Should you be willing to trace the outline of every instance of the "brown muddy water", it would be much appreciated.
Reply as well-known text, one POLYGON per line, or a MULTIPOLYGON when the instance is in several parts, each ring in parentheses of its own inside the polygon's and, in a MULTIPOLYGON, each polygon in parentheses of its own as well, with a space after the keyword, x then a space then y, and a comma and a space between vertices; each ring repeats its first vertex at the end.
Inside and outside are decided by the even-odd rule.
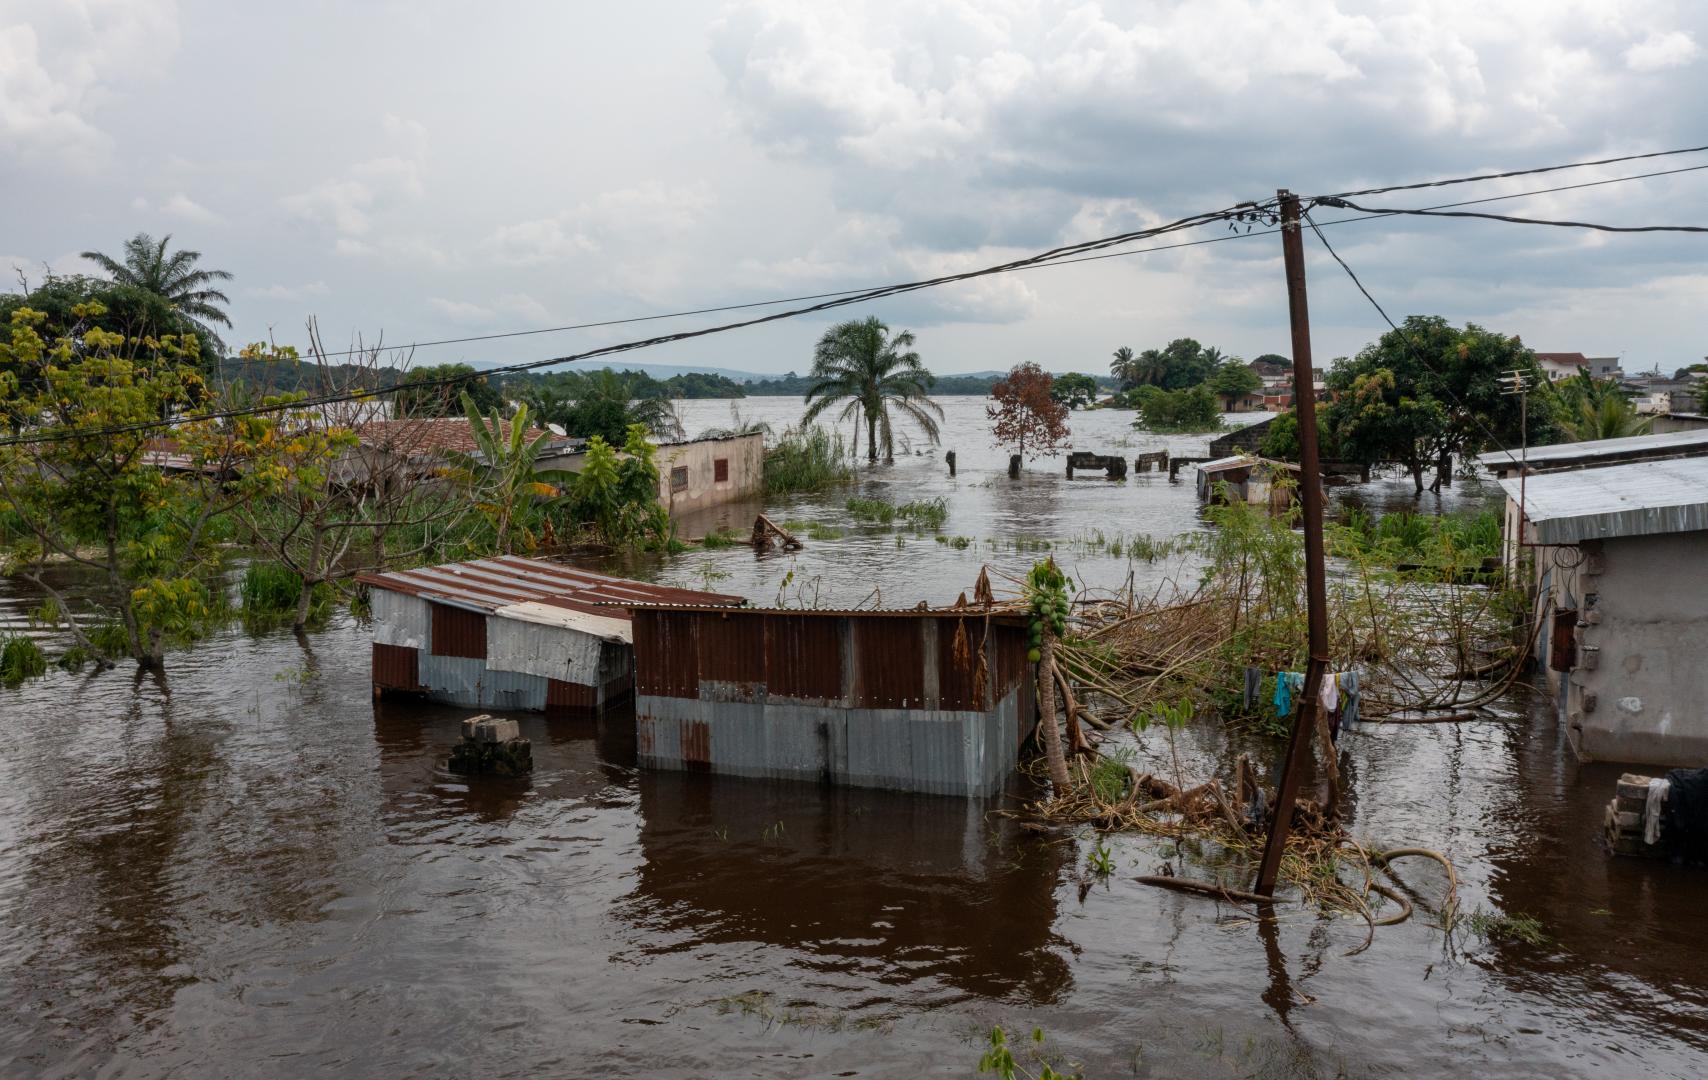
MULTIPOLYGON (((1351 958, 1365 924, 1294 909, 1272 924, 1252 922, 1236 909, 1135 884, 1165 861, 1195 873, 1197 854, 1134 835, 1110 838, 1118 870, 1105 882, 1085 876, 1090 835, 1051 841, 993 813, 1027 796, 1023 781, 991 803, 636 770, 630 718, 571 723, 522 717, 538 770, 526 781, 472 783, 442 770, 463 711, 370 700, 366 630, 344 615, 308 639, 231 629, 169 660, 168 680, 58 672, 0 695, 0 1074, 11 1076, 972 1076, 989 1027, 1046 1031, 1050 1048, 1094 1077, 1699 1076, 1708 1070, 1707 872, 1604 856, 1597 833, 1619 767, 1575 765, 1547 708, 1517 694, 1498 722, 1366 730, 1347 736, 1355 836, 1370 846, 1423 845, 1450 852, 1462 874, 1464 910, 1534 916, 1550 940, 1541 946, 1487 941, 1461 930, 1450 941, 1421 913, 1351 958)), ((1188 485, 1063 481, 1051 471, 1004 488, 999 455, 966 443, 955 489, 934 459, 910 459, 864 482, 897 498, 948 496, 950 535, 1070 538, 1086 527, 1161 535, 1201 526, 1188 485)), ((810 544, 791 567, 851 604, 881 579, 890 603, 953 598, 986 558, 1022 570, 1037 552, 963 549, 877 530, 810 544)), ((694 582, 709 563, 750 596, 771 601, 786 567, 733 548, 640 568, 654 576, 694 582)), ((1125 580, 1129 560, 1060 545, 1053 553, 1096 585, 1125 580)), ((1205 725, 1185 745, 1188 771, 1250 746, 1205 725)), ((1417 863, 1399 872, 1431 907, 1442 875, 1417 863)), ((1133 743, 1142 764, 1166 769, 1167 747, 1154 732, 1133 743)), ((1402 485, 1374 485, 1360 495, 1383 506, 1412 505, 1402 485)), ((839 497, 772 510, 839 520, 839 497)), ((26 598, 0 591, 0 609, 20 611, 26 598)), ((1140 561, 1134 578, 1171 572, 1140 561)))

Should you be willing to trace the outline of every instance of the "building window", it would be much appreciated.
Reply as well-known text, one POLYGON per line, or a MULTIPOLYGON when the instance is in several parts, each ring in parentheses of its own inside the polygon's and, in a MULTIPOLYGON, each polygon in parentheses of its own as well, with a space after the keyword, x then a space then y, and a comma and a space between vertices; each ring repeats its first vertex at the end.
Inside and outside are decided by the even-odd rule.
POLYGON ((729 463, 727 458, 718 458, 714 460, 714 482, 727 482, 729 478, 729 463))
POLYGON ((688 486, 688 468, 684 466, 676 466, 671 469, 670 479, 671 491, 673 492, 686 490, 688 486))

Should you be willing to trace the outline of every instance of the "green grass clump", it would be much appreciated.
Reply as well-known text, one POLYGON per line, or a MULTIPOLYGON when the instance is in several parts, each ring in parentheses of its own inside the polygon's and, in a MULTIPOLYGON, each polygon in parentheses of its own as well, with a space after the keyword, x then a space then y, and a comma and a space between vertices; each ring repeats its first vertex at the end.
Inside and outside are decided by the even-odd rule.
POLYGON ((1518 942, 1535 946, 1543 946, 1551 941, 1541 921, 1530 915, 1519 913, 1490 913, 1480 910, 1463 918, 1471 933, 1486 941, 1501 941, 1518 942))
POLYGON ((853 479, 854 471, 842 436, 814 426, 803 431, 794 429, 787 430, 776 444, 766 452, 764 464, 764 490, 768 495, 823 491, 853 479))
POLYGON ((845 532, 837 527, 818 522, 811 522, 806 525, 805 531, 808 538, 814 540, 838 540, 844 538, 845 532))
POLYGON ((18 687, 25 679, 43 675, 47 669, 47 659, 34 638, 19 636, 8 636, 0 646, 0 683, 9 688, 18 687))
MULTIPOLYGON (((239 590, 240 609, 246 618, 268 618, 294 614, 302 594, 303 584, 299 576, 281 563, 251 563, 246 569, 239 590)), ((323 582, 315 584, 310 603, 308 622, 320 623, 329 615, 333 605, 333 589, 328 583, 323 582)))
POLYGON ((849 498, 845 505, 849 514, 859 521, 879 524, 887 526, 893 524, 898 512, 895 505, 885 500, 859 497, 849 498))
POLYGON ((743 542, 739 533, 721 528, 706 535, 702 540, 702 547, 709 550, 726 549, 737 545, 743 542))
POLYGON ((896 516, 910 523, 917 529, 939 530, 946 521, 948 513, 946 501, 940 497, 931 499, 909 502, 896 508, 896 516))

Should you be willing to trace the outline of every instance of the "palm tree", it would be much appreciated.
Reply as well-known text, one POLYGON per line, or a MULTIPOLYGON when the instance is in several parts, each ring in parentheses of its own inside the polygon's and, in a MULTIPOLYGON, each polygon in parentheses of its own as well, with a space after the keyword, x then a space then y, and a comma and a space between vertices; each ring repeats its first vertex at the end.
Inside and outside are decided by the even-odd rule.
POLYGON ((1130 347, 1121 346, 1113 354, 1113 362, 1110 367, 1111 373, 1115 378, 1125 384, 1134 384, 1133 371, 1134 353, 1130 347))
POLYGON ((216 323, 230 328, 232 322, 217 304, 230 304, 229 298, 216 288, 209 287, 215 282, 232 280, 233 274, 222 270, 203 270, 194 268, 201 257, 201 252, 182 249, 167 255, 170 233, 157 240, 145 233, 139 233, 125 242, 122 262, 100 252, 84 251, 82 256, 98 264, 115 283, 135 287, 160 297, 186 318, 216 351, 224 352, 224 343, 208 324, 216 323))
POLYGON ((1604 395, 1597 402, 1586 397, 1578 401, 1575 415, 1562 416, 1559 422, 1561 428, 1571 441, 1587 441, 1625 437, 1650 433, 1653 419, 1639 416, 1628 401, 1617 395, 1604 395))
POLYGON ((841 323, 829 328, 817 344, 810 378, 814 381, 804 397, 808 407, 802 419, 803 428, 838 401, 848 402, 838 418, 862 417, 868 432, 868 461, 876 463, 881 443, 886 462, 893 462, 892 406, 915 421, 931 443, 937 444, 943 409, 926 395, 935 379, 911 349, 915 339, 910 330, 891 335, 888 327, 875 316, 841 323))

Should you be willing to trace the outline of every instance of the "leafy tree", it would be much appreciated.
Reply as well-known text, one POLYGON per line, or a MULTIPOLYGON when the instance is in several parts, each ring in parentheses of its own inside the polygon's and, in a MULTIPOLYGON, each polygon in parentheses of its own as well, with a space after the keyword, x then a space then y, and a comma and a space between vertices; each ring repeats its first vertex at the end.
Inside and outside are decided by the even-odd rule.
MULTIPOLYGON (((1413 316, 1350 359, 1333 365, 1326 380, 1333 400, 1323 412, 1324 427, 1338 437, 1342 456, 1368 464, 1394 460, 1412 472, 1418 493, 1424 491, 1423 474, 1430 463, 1436 464, 1436 486, 1450 482, 1452 456, 1478 453, 1494 440, 1515 447, 1520 439, 1520 410, 1517 396, 1502 395, 1498 379, 1507 370, 1530 373, 1536 386, 1545 382, 1532 352, 1519 340, 1470 324, 1457 329, 1439 317, 1413 316)), ((1536 393, 1529 404, 1530 440, 1533 444, 1551 441, 1556 431, 1549 397, 1536 393)))
POLYGON ((932 444, 938 442, 942 409, 927 395, 935 380, 912 349, 915 339, 910 330, 891 335, 887 326, 874 316, 840 323, 828 329, 817 344, 811 377, 813 382, 804 396, 808 406, 801 420, 803 428, 836 403, 847 402, 838 419, 861 418, 867 430, 868 461, 876 463, 881 448, 885 462, 893 462, 892 407, 914 421, 932 444))
POLYGON ((1131 347, 1123 346, 1115 349, 1110 367, 1111 374, 1119 383, 1122 388, 1136 384, 1137 380, 1134 376, 1134 367, 1135 355, 1131 347))
POLYGON ((201 340, 211 346, 216 356, 224 351, 223 344, 211 324, 231 327, 230 319, 219 305, 230 304, 229 298, 214 285, 219 282, 232 280, 233 275, 227 271, 198 269, 196 265, 203 255, 199 252, 181 248, 168 256, 170 233, 157 240, 145 233, 139 233, 125 242, 122 259, 115 259, 98 251, 84 251, 82 256, 98 264, 116 283, 140 289, 162 299, 191 323, 201 340))
POLYGON ((1229 398, 1240 398, 1260 390, 1263 386, 1261 376, 1236 358, 1220 365, 1208 379, 1208 386, 1218 395, 1229 398))
POLYGON ((986 407, 987 417, 993 422, 993 434, 999 446, 1012 446, 1023 458, 1029 451, 1033 455, 1055 456, 1070 435, 1066 423, 1069 407, 1056 400, 1052 393, 1053 377, 1036 364, 1029 362, 1013 367, 1006 377, 993 386, 991 394, 998 404, 986 407))
MULTIPOLYGON (((234 490, 241 495, 233 510, 251 543, 296 579, 298 586, 292 624, 299 631, 307 626, 316 595, 361 573, 413 562, 442 543, 446 533, 461 521, 469 503, 442 483, 420 483, 416 465, 407 457, 361 443, 356 434, 366 423, 386 419, 385 399, 372 394, 319 406, 240 417, 233 423, 234 450, 239 468, 234 490)), ((267 404, 283 404, 307 395, 335 398, 373 387, 381 373, 391 371, 377 346, 359 351, 352 362, 330 364, 316 325, 309 323, 310 362, 302 363, 294 348, 256 344, 243 349, 243 358, 258 368, 268 363, 293 366, 299 391, 266 397, 267 404)))
POLYGON ((496 408, 483 418, 471 394, 463 393, 461 402, 477 447, 477 453, 447 452, 453 477, 474 496, 476 508, 488 518, 493 526, 495 550, 504 554, 533 550, 539 542, 540 501, 557 498, 558 489, 536 477, 535 466, 540 451, 552 436, 545 431, 529 439, 526 432, 531 418, 526 404, 519 406, 507 429, 496 408))
POLYGON ((1051 390, 1052 398, 1070 409, 1087 407, 1096 400, 1098 387, 1096 381, 1092 376, 1078 373, 1069 373, 1055 377, 1051 390))
POLYGON ((645 425, 634 424, 626 431, 621 455, 599 435, 591 437, 582 468, 573 481, 569 497, 572 512, 578 520, 586 523, 600 540, 616 548, 666 542, 670 535, 670 523, 666 511, 658 502, 659 474, 654 458, 655 448, 648 440, 645 425))
POLYGON ((200 357, 204 372, 214 370, 209 360, 216 355, 189 320, 164 299, 140 287, 81 275, 51 276, 25 292, 0 295, 0 327, 6 324, 17 309, 28 308, 44 317, 34 328, 45 341, 52 342, 64 338, 79 340, 88 329, 98 329, 117 334, 130 341, 171 335, 184 347, 200 357))
POLYGON ((506 405, 502 394, 470 365, 457 363, 414 368, 406 375, 393 394, 394 409, 399 417, 420 418, 445 418, 456 414, 461 395, 469 395, 480 412, 503 411, 506 405), (441 382, 450 379, 462 380, 454 382, 441 382))
POLYGON ((202 578, 218 564, 217 524, 235 496, 174 479, 154 463, 159 451, 180 451, 215 476, 230 470, 229 438, 207 421, 180 424, 172 433, 175 446, 160 441, 158 429, 143 427, 205 398, 195 336, 128 337, 99 327, 106 309, 93 302, 73 308, 81 333, 45 340, 39 333, 47 315, 22 306, 11 311, 6 342, 0 344, 0 407, 11 430, 39 440, 0 447, 0 490, 14 523, 0 545, 0 567, 39 588, 69 630, 80 653, 105 664, 126 653, 145 669, 161 670, 166 643, 197 635, 216 602, 202 578), (90 570, 97 618, 117 625, 118 633, 97 633, 59 591, 47 570, 59 561, 90 570))
POLYGON ((1221 403, 1208 385, 1200 384, 1192 387, 1176 390, 1166 390, 1153 386, 1139 387, 1132 395, 1141 417, 1134 422, 1133 427, 1161 433, 1200 433, 1222 430, 1221 403))
POLYGON ((570 437, 587 438, 597 435, 609 445, 623 445, 629 427, 638 423, 654 435, 677 438, 683 432, 670 401, 664 395, 664 386, 642 373, 617 373, 607 368, 584 373, 561 373, 548 383, 527 389, 519 396, 535 410, 538 422, 560 425, 570 437), (636 393, 636 382, 624 376, 640 374, 640 393, 636 393))
POLYGON ((1291 359, 1277 354, 1269 353, 1260 355, 1251 361, 1251 365, 1262 365, 1268 367, 1278 366, 1282 368, 1291 369, 1291 359))

